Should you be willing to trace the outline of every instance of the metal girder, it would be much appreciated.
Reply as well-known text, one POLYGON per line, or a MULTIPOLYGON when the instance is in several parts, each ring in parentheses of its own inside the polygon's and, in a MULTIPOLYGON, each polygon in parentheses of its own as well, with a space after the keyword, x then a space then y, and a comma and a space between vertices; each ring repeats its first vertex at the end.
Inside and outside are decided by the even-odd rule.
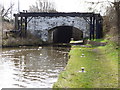
MULTIPOLYGON (((69 13, 59 12, 54 13, 42 12, 21 12, 17 14, 19 18, 20 17, 39 17, 37 16, 46 17, 57 17, 61 16, 66 17, 67 16, 74 17, 78 16, 76 17, 93 17, 94 13, 83 13, 73 12, 69 13)), ((15 14, 14 13, 14 15, 15 15, 15 14)))
POLYGON ((28 21, 27 23, 29 23, 32 19, 34 17, 31 17, 28 21))
POLYGON ((90 20, 88 18, 84 17, 83 17, 85 21, 89 24, 90 24, 90 20))

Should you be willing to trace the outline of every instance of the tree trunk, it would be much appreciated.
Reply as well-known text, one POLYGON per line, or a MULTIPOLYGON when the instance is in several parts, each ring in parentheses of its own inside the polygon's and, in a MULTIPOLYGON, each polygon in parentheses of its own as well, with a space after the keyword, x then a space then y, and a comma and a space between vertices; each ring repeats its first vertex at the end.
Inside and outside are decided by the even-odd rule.
POLYGON ((120 25, 120 6, 119 8, 120 4, 120 0, 119 2, 114 2, 114 6, 116 11, 117 23, 117 28, 119 31, 120 25))

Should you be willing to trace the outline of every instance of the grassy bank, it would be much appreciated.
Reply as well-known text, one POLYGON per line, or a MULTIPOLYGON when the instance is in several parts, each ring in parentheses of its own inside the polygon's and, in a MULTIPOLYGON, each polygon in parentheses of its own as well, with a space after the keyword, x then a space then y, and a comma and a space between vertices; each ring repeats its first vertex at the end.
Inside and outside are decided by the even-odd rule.
POLYGON ((70 58, 67 65, 65 69, 65 71, 61 72, 61 75, 60 73, 58 81, 54 84, 53 88, 117 88, 118 86, 118 46, 117 48, 115 44, 111 42, 109 44, 105 46, 93 47, 89 48, 91 47, 72 46, 70 53, 69 52, 70 58), (81 67, 84 67, 86 72, 79 72, 81 71, 81 67))
POLYGON ((25 46, 36 46, 46 44, 42 39, 37 36, 33 35, 31 32, 27 31, 26 37, 25 35, 24 37, 20 35, 20 32, 13 33, 11 32, 7 32, 7 34, 4 32, 2 36, 2 46, 5 47, 12 47, 25 46))
POLYGON ((28 38, 30 37, 25 38, 15 37, 17 38, 11 37, 10 37, 6 39, 2 39, 2 46, 5 47, 12 47, 25 46, 36 46, 44 44, 45 43, 41 40, 37 38, 28 38))

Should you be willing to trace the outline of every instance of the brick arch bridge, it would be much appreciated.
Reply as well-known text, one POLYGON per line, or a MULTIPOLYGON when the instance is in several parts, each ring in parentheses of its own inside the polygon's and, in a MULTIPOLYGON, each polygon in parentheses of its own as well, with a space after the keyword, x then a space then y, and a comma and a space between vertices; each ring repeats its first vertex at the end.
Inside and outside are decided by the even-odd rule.
MULTIPOLYGON (((27 31, 29 31, 34 35, 38 36, 39 37, 44 41, 47 41, 52 40, 53 36, 57 38, 58 37, 56 36, 60 34, 55 35, 52 35, 53 30, 55 32, 54 28, 58 27, 57 30, 57 32, 59 28, 59 33, 61 33, 61 38, 64 33, 62 34, 61 32, 63 31, 62 29, 66 30, 67 28, 68 27, 69 29, 72 28, 72 33, 76 27, 77 28, 76 32, 80 33, 79 32, 79 30, 82 31, 83 37, 84 38, 88 38, 92 39, 97 38, 101 38, 102 36, 102 16, 101 18, 100 14, 88 13, 74 13, 76 12, 70 13, 65 13, 59 12, 55 13, 39 12, 21 12, 17 14, 14 14, 15 18, 15 30, 20 30, 22 34, 21 36, 24 37, 27 35, 27 31), (61 31, 60 30, 60 28, 62 28, 61 31), (64 29, 65 27, 66 29, 64 29)), ((67 32, 67 33, 71 31, 69 30, 65 31, 67 32)), ((73 35, 72 37, 74 38, 73 35)))

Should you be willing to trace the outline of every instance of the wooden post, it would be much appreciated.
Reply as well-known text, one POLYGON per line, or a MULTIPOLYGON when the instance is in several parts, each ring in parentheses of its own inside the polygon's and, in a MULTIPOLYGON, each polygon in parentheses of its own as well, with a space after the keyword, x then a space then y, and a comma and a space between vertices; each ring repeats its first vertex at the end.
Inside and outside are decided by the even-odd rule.
POLYGON ((101 17, 99 22, 100 26, 100 31, 99 29, 100 33, 100 38, 104 37, 103 36, 103 21, 101 17))
POLYGON ((15 14, 15 30, 18 30, 18 16, 19 15, 15 14))
POLYGON ((96 39, 99 39, 99 24, 98 17, 96 17, 96 39))
POLYGON ((92 38, 94 41, 94 37, 95 25, 95 18, 93 14, 93 18, 92 29, 92 38))
POLYGON ((90 41, 92 37, 92 17, 90 17, 90 41))
POLYGON ((23 17, 21 17, 20 24, 20 29, 21 35, 19 36, 23 37, 23 29, 22 25, 23 21, 23 17))
POLYGON ((103 37, 103 20, 101 16, 99 15, 97 15, 96 18, 96 39, 99 39, 103 37))
POLYGON ((27 17, 25 17, 25 37, 27 37, 27 17))

